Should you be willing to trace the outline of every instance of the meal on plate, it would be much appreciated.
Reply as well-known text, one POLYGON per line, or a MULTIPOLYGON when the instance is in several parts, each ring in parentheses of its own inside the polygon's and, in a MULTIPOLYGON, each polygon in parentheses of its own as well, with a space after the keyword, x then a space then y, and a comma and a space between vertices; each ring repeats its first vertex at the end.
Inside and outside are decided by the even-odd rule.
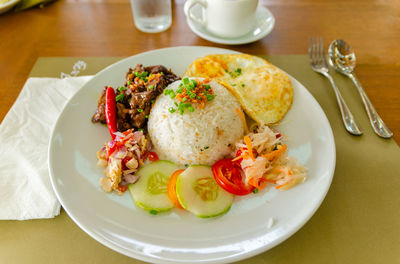
POLYGON ((275 189, 286 190, 305 180, 306 170, 296 158, 287 155, 287 146, 281 133, 268 126, 278 123, 289 110, 292 103, 293 91, 289 78, 284 72, 260 58, 244 54, 218 54, 210 55, 196 59, 181 78, 163 66, 148 66, 138 65, 133 69, 128 70, 124 84, 116 89, 106 86, 101 93, 96 112, 91 121, 107 124, 111 137, 97 153, 98 165, 105 167, 104 176, 99 182, 105 192, 114 192, 121 194, 128 190, 137 205, 153 214, 170 210, 175 207, 187 210, 202 218, 221 215, 229 210, 234 200, 235 195, 247 195, 255 193, 269 185, 275 185, 275 189))

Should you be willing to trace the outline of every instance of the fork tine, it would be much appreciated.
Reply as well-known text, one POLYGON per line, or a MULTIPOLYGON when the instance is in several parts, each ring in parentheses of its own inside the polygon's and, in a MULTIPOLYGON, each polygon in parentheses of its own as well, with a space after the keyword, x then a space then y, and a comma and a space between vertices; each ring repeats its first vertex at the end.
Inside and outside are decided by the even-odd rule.
POLYGON ((308 51, 310 64, 312 64, 313 60, 312 62, 312 37, 309 37, 308 40, 308 51))
POLYGON ((318 47, 317 38, 315 37, 313 37, 313 60, 314 64, 317 64, 318 62, 318 58, 317 54, 318 56, 317 50, 318 52, 318 47))
POLYGON ((321 62, 321 64, 324 64, 325 60, 324 53, 324 48, 323 41, 322 37, 318 38, 320 39, 320 45, 319 49, 320 47, 319 52, 320 52, 319 55, 321 62))
POLYGON ((312 38, 309 38, 309 52, 310 62, 311 64, 315 64, 315 44, 314 37, 310 37, 312 38))
POLYGON ((320 49, 320 37, 317 37, 316 40, 316 56, 317 64, 319 65, 321 64, 320 49))

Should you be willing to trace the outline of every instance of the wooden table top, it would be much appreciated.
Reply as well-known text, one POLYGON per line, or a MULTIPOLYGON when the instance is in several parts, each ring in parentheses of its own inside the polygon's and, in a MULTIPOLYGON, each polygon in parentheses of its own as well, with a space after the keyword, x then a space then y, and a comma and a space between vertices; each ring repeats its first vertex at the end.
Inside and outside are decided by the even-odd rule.
POLYGON ((0 81, 0 121, 3 119, 17 97, 31 69, 38 57, 49 56, 128 56, 145 51, 172 46, 193 45, 224 47, 252 54, 305 54, 307 50, 307 39, 311 36, 322 36, 327 44, 335 38, 343 38, 353 46, 356 52, 358 65, 356 71, 370 98, 378 112, 395 134, 395 141, 400 142, 400 50, 397 45, 400 41, 400 3, 396 0, 373 1, 369 0, 330 0, 317 2, 312 0, 265 0, 260 3, 269 8, 276 18, 276 25, 272 32, 263 39, 251 44, 236 46, 214 44, 195 35, 187 25, 183 11, 184 0, 173 0, 173 24, 169 30, 156 34, 148 34, 138 31, 134 26, 129 0, 124 0, 60 0, 41 9, 37 8, 18 13, 11 12, 0 16, 0 81))
MULTIPOLYGON (((394 133, 394 139, 400 143, 400 0, 327 0, 323 1, 305 0, 260 0, 261 4, 266 7, 274 14, 276 21, 275 27, 271 33, 262 40, 246 45, 232 46, 216 44, 203 39, 194 34, 187 25, 183 10, 184 0, 173 0, 173 24, 167 31, 155 34, 148 34, 138 31, 134 25, 129 0, 59 0, 43 8, 35 8, 18 13, 10 12, 0 16, 0 122, 2 121, 18 96, 34 64, 39 57, 86 57, 129 56, 149 50, 174 46, 193 45, 221 47, 257 55, 306 54, 309 36, 322 36, 327 44, 338 37, 344 39, 353 46, 357 55, 356 73, 379 114, 394 133)), ((37 226, 33 224, 28 227, 25 222, 14 221, 11 226, 33 231, 37 226)), ((59 217, 46 224, 55 230, 66 217, 59 217)), ((88 238, 87 242, 82 242, 82 252, 71 258, 78 260, 85 249, 85 245, 92 240, 88 238)), ((40 258, 36 251, 26 253, 40 258)), ((388 249, 398 250, 398 244, 394 246, 388 249)), ((47 249, 43 248, 42 255, 47 253, 47 249)), ((30 221, 38 224, 41 220, 30 221)), ((98 250, 103 250, 99 243, 98 250)))

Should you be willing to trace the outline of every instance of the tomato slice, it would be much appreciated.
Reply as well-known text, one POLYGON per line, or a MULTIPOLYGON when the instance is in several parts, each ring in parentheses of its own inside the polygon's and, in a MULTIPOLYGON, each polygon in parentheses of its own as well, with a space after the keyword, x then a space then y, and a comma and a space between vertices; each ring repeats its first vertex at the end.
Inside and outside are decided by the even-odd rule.
POLYGON ((154 152, 149 152, 148 157, 149 160, 153 162, 156 161, 160 160, 159 159, 158 155, 154 152))
POLYGON ((176 185, 177 177, 185 170, 183 169, 179 170, 178 170, 173 173, 169 181, 168 186, 167 193, 169 198, 174 205, 179 208, 183 209, 178 199, 176 192, 176 185))
POLYGON ((252 193, 255 188, 254 186, 249 185, 244 182, 244 178, 242 169, 234 162, 230 159, 222 159, 214 164, 212 167, 213 174, 215 179, 220 186, 225 190, 233 194, 238 195, 246 195, 252 193))

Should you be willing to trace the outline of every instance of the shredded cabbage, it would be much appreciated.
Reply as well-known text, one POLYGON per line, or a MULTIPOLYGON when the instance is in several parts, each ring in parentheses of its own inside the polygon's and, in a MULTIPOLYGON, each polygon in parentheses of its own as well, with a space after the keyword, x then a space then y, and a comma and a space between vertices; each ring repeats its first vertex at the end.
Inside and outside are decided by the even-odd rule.
MULTIPOLYGON (((282 145, 282 138, 279 133, 275 132, 266 125, 261 125, 256 132, 252 132, 246 135, 250 138, 252 147, 256 152, 254 161, 249 155, 244 155, 240 165, 245 174, 245 181, 249 184, 261 189, 265 184, 265 182, 271 182, 277 184, 276 188, 282 190, 288 189, 305 180, 307 170, 295 157, 287 156, 286 145, 282 145)), ((236 144, 236 150, 249 151, 243 140, 242 140, 236 144)))

